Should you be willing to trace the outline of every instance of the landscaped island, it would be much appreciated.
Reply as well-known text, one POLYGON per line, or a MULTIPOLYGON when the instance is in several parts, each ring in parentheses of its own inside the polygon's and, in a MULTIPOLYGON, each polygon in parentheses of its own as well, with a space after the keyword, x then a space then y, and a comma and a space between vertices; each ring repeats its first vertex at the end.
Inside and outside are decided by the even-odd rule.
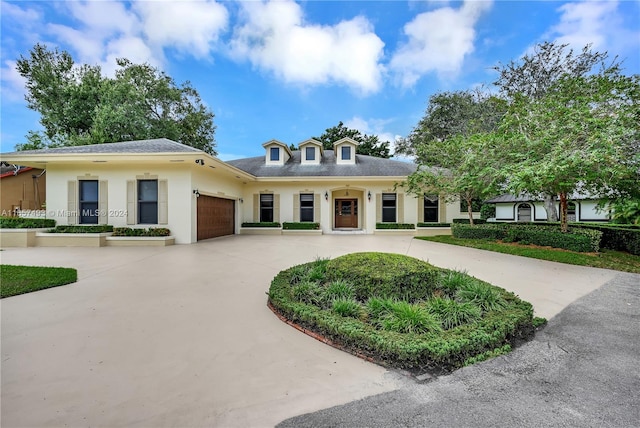
POLYGON ((531 337, 537 325, 544 323, 543 319, 533 317, 533 306, 511 293, 463 273, 435 267, 421 260, 397 254, 377 253, 353 253, 332 260, 322 259, 290 268, 279 273, 272 282, 269 292, 269 305, 274 312, 289 322, 349 352, 363 356, 383 365, 420 372, 442 373, 498 355, 509 352, 512 346, 531 337))

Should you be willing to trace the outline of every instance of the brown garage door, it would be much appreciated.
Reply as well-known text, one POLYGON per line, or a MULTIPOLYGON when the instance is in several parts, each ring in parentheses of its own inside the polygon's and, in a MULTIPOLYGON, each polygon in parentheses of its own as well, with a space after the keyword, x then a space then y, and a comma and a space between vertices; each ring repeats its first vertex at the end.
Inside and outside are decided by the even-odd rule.
POLYGON ((197 198, 197 240, 201 240, 216 237, 233 234, 234 233, 235 203, 233 200, 219 198, 202 195, 197 198))

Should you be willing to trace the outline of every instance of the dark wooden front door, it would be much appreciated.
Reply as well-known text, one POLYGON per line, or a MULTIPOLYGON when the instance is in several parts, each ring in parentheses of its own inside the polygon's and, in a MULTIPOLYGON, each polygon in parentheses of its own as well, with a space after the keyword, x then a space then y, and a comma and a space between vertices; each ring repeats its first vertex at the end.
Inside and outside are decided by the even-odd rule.
POLYGON ((358 228, 358 212, 357 199, 339 199, 335 201, 335 228, 358 228))
POLYGON ((235 201, 228 199, 219 198, 202 195, 197 200, 197 240, 207 239, 226 235, 230 235, 234 233, 235 201))

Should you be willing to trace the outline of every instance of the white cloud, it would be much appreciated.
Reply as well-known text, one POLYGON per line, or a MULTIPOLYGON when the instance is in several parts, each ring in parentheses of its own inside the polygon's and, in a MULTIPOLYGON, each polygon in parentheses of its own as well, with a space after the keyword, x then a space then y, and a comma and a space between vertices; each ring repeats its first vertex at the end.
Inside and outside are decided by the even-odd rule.
POLYGON ((0 70, 0 74, 2 83, 2 96, 3 100, 16 101, 24 100, 26 79, 21 76, 16 69, 16 61, 10 60, 6 60, 0 70))
POLYGON ((241 12, 242 24, 236 27, 230 45, 232 56, 239 60, 248 59, 254 66, 273 73, 286 82, 304 84, 314 84, 339 83, 348 85, 366 94, 378 91, 381 87, 384 68, 379 62, 383 54, 384 43, 374 32, 371 24, 366 18, 359 16, 332 26, 325 26, 305 24, 300 6, 292 1, 273 1, 271 2, 249 2, 241 3, 241 12))
POLYGON ((41 19, 41 14, 37 10, 30 8, 23 9, 16 5, 5 1, 2 1, 0 5, 1 12, 5 19, 11 18, 11 21, 19 22, 23 25, 30 22, 36 22, 41 19))
POLYGON ((172 46, 201 58, 205 57, 209 54, 212 44, 218 40, 221 32, 226 29, 228 21, 228 12, 224 6, 214 1, 166 1, 160 2, 143 1, 134 3, 133 7, 142 17, 144 32, 150 43, 165 46, 172 46))
POLYGON ((355 129, 366 135, 376 135, 381 142, 389 142, 390 152, 392 155, 395 151, 395 143, 397 139, 402 138, 402 136, 385 130, 385 129, 394 119, 374 119, 376 118, 365 119, 358 116, 355 116, 343 123, 348 129, 355 129))
POLYGON ((404 32, 409 40, 395 52, 390 63, 391 70, 395 72, 402 86, 408 87, 412 86, 424 75, 430 72, 436 72, 440 75, 454 75, 460 72, 465 56, 474 51, 475 31, 475 26, 481 15, 493 6, 491 1, 476 1, 466 0, 459 9, 444 7, 417 15, 413 20, 404 26, 404 32))
POLYGON ((624 28, 623 17, 618 9, 619 3, 615 1, 602 1, 598 2, 591 2, 567 3, 559 7, 560 17, 560 22, 552 27, 543 37, 547 39, 555 39, 558 43, 567 44, 575 50, 581 50, 586 44, 592 44, 592 49, 600 51, 610 50, 617 54, 629 52, 637 53, 637 44, 640 37, 640 32, 624 28))

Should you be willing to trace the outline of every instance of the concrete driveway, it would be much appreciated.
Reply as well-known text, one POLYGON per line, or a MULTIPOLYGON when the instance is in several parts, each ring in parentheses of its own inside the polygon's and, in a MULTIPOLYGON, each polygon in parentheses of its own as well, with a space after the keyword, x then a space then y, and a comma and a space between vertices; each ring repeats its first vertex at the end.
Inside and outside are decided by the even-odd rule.
POLYGON ((211 240, 192 245, 157 248, 50 248, 6 249, 0 253, 2 263, 77 267, 80 281, 74 284, 1 300, 2 389, 1 422, 5 427, 104 426, 184 427, 215 426, 270 426, 291 417, 405 387, 414 381, 321 344, 282 323, 267 308, 265 294, 274 275, 282 269, 320 257, 334 257, 355 251, 385 251, 412 255, 442 267, 465 269, 471 274, 512 291, 534 304, 537 315, 551 317, 576 300, 615 277, 614 271, 571 266, 398 237, 325 235, 320 237, 270 236, 235 236, 211 240))

